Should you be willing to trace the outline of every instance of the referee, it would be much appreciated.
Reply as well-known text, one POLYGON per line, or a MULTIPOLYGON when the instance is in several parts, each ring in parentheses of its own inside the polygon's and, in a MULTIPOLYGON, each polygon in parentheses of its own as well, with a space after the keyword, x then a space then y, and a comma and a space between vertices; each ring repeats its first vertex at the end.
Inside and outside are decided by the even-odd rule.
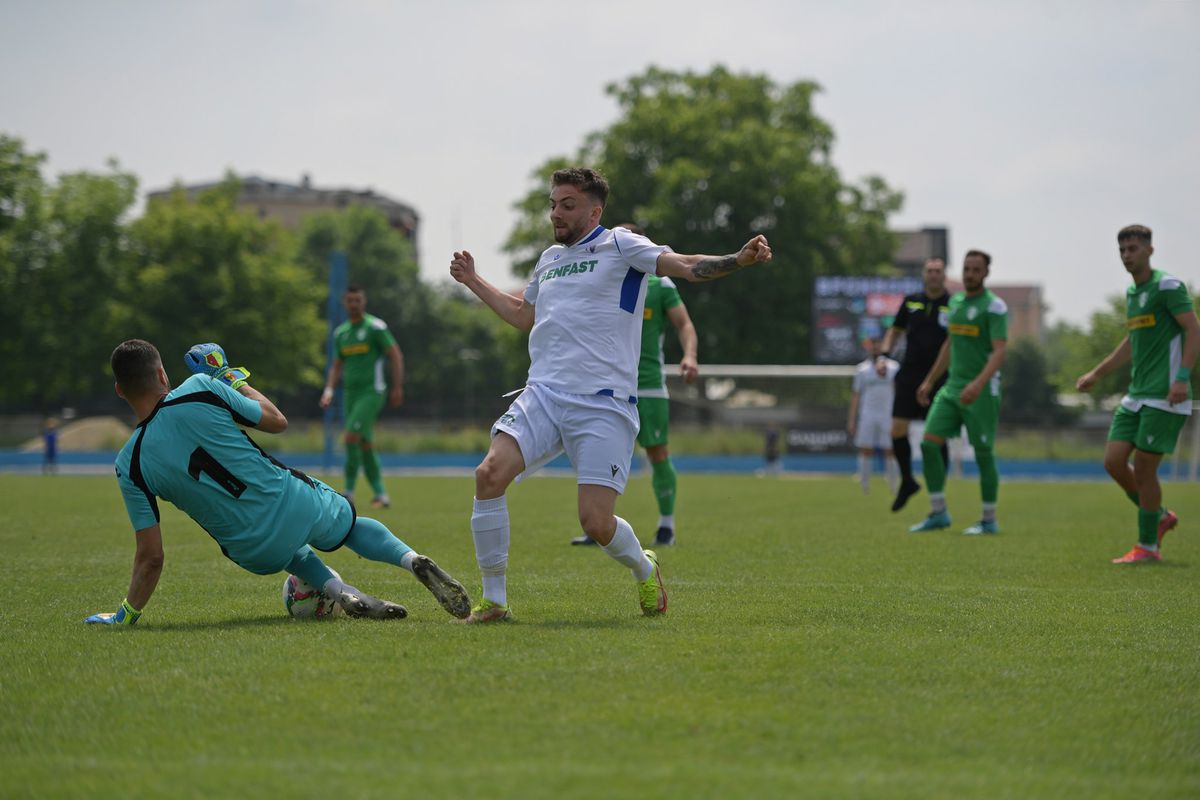
MULTIPOLYGON (((896 376, 891 430, 893 450, 901 475, 901 484, 891 509, 894 513, 903 508, 911 496, 920 491, 920 484, 913 478, 911 445, 908 436, 910 422, 915 419, 925 420, 929 406, 922 406, 917 399, 917 389, 932 367, 947 336, 947 321, 950 296, 945 287, 946 272, 944 259, 930 258, 925 261, 922 275, 924 283, 923 291, 906 296, 883 340, 881 352, 876 361, 876 371, 886 370, 890 353, 907 332, 908 340, 900 370, 896 376)), ((949 462, 947 445, 943 443, 941 450, 944 461, 949 462)), ((933 395, 945 381, 944 375, 934 388, 933 395)))

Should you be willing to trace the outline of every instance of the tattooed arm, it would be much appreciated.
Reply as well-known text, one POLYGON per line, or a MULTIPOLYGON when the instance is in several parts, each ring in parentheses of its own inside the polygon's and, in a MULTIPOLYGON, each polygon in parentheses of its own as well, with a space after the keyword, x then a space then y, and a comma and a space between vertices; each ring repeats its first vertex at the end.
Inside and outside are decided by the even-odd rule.
POLYGON ((771 261, 772 253, 766 238, 760 234, 751 239, 738 253, 722 256, 698 255, 684 255, 672 252, 664 253, 657 258, 657 275, 698 282, 715 280, 760 262, 771 261))

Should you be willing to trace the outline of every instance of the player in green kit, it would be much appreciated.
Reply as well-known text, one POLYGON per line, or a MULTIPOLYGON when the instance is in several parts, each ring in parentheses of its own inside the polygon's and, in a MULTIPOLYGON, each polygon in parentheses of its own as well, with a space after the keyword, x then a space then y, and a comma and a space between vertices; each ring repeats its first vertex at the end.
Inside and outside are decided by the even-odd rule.
MULTIPOLYGON (((676 287, 670 279, 649 275, 648 280, 641 335, 641 346, 638 371, 637 406, 640 425, 637 441, 645 450, 652 472, 652 484, 660 514, 655 543, 661 546, 672 546, 675 541, 674 509, 677 489, 677 474, 668 452, 669 402, 665 379, 663 346, 667 319, 675 327, 683 353, 680 363, 680 373, 685 383, 691 384, 698 375, 697 349, 698 341, 697 333, 676 287)), ((596 541, 585 534, 571 540, 573 545, 593 545, 596 541)), ((624 223, 618 226, 640 235, 645 235, 642 228, 633 223, 624 223)))
POLYGON ((286 571, 319 588, 352 616, 398 620, 408 615, 405 607, 369 596, 335 576, 315 552, 348 548, 363 558, 392 564, 412 573, 451 615, 464 619, 470 612, 470 602, 462 586, 427 557, 416 553, 378 521, 357 516, 350 501, 319 480, 289 468, 263 451, 242 428, 278 433, 286 429, 288 421, 273 403, 247 383, 248 370, 228 367, 223 349, 215 344, 195 345, 184 358, 194 374, 172 391, 157 348, 148 342, 133 338, 115 348, 110 360, 117 392, 133 409, 139 424, 115 461, 117 478, 137 541, 127 597, 114 613, 93 614, 84 621, 89 624, 124 626, 136 624, 158 583, 164 560, 158 498, 169 501, 199 524, 232 562, 260 576, 286 571))
POLYGON ((1162 507, 1162 491, 1157 472, 1163 456, 1171 453, 1191 410, 1191 371, 1200 353, 1200 323, 1183 281, 1151 267, 1152 231, 1143 225, 1130 225, 1120 230, 1117 237, 1121 259, 1134 284, 1127 289, 1127 335, 1111 354, 1077 381, 1079 391, 1089 391, 1101 377, 1132 361, 1131 382, 1111 425, 1104 460, 1106 470, 1137 506, 1138 537, 1135 546, 1123 556, 1112 560, 1116 565, 1160 562, 1162 537, 1177 524, 1177 515, 1162 507))
POLYGON ((965 424, 979 470, 982 500, 982 519, 962 532, 967 535, 999 534, 996 513, 999 479, 994 452, 1000 400, 1000 368, 1005 358, 1007 339, 1007 307, 1003 300, 983 286, 990 270, 991 256, 979 250, 971 250, 965 255, 962 276, 964 291, 955 294, 950 300, 948 316, 948 337, 930 371, 917 390, 918 402, 928 406, 935 384, 949 368, 948 379, 934 399, 928 415, 922 444, 923 468, 931 503, 931 512, 925 520, 909 528, 912 533, 948 528, 952 522, 945 501, 946 466, 940 449, 950 437, 957 436, 965 424))
POLYGON ((400 348, 383 320, 366 313, 366 294, 360 286, 350 285, 342 298, 349 318, 334 331, 334 357, 320 401, 320 408, 326 408, 332 403, 334 390, 339 380, 344 380, 345 440, 345 492, 352 500, 360 464, 374 493, 372 507, 390 507, 390 501, 383 484, 379 461, 373 445, 373 427, 384 406, 385 398, 391 407, 399 407, 403 401, 404 362, 400 348), (389 389, 382 370, 386 359, 390 369, 391 385, 389 389))

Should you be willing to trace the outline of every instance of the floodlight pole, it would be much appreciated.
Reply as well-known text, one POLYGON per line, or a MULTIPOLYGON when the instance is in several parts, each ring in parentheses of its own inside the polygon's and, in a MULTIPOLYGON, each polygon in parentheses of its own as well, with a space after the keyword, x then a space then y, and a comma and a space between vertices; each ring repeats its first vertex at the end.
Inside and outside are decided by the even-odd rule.
MULTIPOLYGON (((327 317, 328 325, 327 342, 326 383, 335 357, 334 331, 346 318, 345 310, 341 301, 348 284, 348 266, 345 254, 339 251, 333 251, 329 257, 329 288, 327 302, 327 317)), ((327 475, 333 472, 335 457, 336 424, 343 416, 342 412, 343 392, 340 384, 334 387, 334 400, 324 411, 324 445, 323 468, 327 475)))

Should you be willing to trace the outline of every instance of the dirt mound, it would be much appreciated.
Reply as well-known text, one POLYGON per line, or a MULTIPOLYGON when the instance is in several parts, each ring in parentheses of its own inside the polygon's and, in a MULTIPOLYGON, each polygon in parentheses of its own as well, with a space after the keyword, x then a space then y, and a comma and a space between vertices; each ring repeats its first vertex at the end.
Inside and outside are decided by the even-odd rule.
MULTIPOLYGON (((87 418, 63 424, 58 429, 58 451, 76 451, 119 450, 128 439, 132 431, 130 426, 116 417, 106 416, 87 418)), ((19 450, 23 452, 40 452, 44 449, 41 435, 24 443, 19 450)))

